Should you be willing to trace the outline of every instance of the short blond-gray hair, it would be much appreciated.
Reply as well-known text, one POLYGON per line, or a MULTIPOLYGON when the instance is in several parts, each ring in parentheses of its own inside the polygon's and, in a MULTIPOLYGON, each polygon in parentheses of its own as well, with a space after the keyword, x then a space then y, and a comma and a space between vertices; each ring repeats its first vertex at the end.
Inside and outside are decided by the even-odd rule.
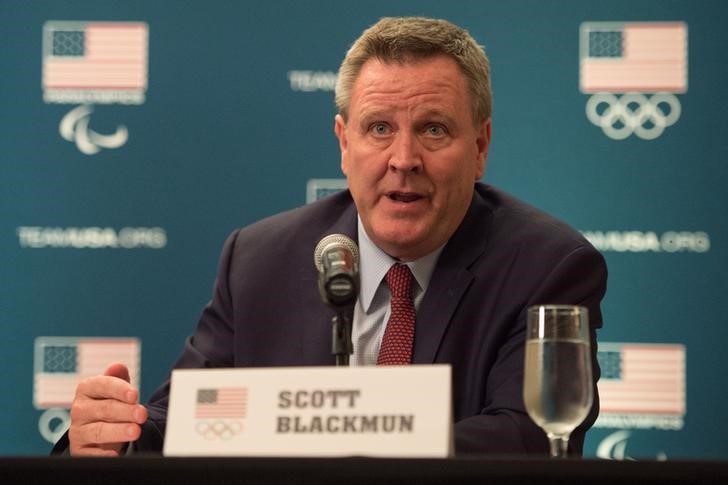
POLYGON ((422 17, 387 17, 380 20, 361 34, 348 51, 340 67, 335 92, 335 102, 339 112, 346 121, 351 98, 351 91, 363 65, 372 57, 384 62, 411 62, 445 54, 457 62, 468 83, 472 100, 472 111, 473 119, 476 124, 490 118, 492 109, 492 99, 489 62, 484 50, 467 31, 447 21, 422 17))

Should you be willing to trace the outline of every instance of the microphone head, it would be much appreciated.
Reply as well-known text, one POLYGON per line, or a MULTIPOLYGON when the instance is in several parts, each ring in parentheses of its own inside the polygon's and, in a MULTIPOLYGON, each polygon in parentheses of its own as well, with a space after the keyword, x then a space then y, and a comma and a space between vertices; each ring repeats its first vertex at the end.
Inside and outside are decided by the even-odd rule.
POLYGON ((358 247, 354 241, 346 235, 340 234, 331 234, 321 239, 315 248, 314 253, 314 262, 315 266, 319 272, 324 272, 324 267, 322 259, 324 253, 328 250, 337 247, 347 249, 351 254, 353 258, 354 264, 358 266, 359 260, 359 254, 358 247))
POLYGON ((319 291, 324 303, 339 309, 353 307, 359 292, 359 253, 357 245, 347 236, 340 234, 333 234, 325 237, 318 243, 314 251, 314 262, 319 274, 319 291))

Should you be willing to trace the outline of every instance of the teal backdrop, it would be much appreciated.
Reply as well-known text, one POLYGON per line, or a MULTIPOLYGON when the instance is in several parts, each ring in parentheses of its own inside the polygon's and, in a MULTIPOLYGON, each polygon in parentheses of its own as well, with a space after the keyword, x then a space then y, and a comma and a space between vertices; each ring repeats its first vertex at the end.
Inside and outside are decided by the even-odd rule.
MULTIPOLYGON (((73 373, 72 366, 50 368, 49 337, 132 337, 141 343, 141 392, 144 399, 163 381, 211 293, 219 252, 226 236, 236 228, 306 202, 307 184, 326 193, 340 183, 338 146, 333 133, 333 84, 341 58, 361 31, 383 16, 422 15, 446 18, 464 27, 484 46, 491 60, 494 97, 493 138, 485 180, 561 218, 586 234, 606 256, 610 272, 599 355, 614 391, 613 405, 587 437, 586 456, 616 459, 728 459, 727 320, 723 307, 728 289, 726 249, 728 196, 728 48, 728 3, 718 0, 668 0, 356 1, 90 0, 0 0, 0 350, 3 357, 0 455, 45 455, 64 420, 64 410, 40 402, 37 386, 44 373, 73 373), (604 41, 614 63, 620 62, 619 43, 631 26, 666 26, 663 52, 666 76, 677 75, 677 86, 637 86, 629 71, 621 81, 627 86, 593 110, 602 120, 622 109, 609 126, 629 136, 616 140, 586 116, 590 96, 580 85, 581 55, 600 56, 596 43, 604 41), (84 62, 105 53, 117 74, 84 73, 84 62), (56 72, 58 60, 81 63, 69 73, 56 72), (644 392, 654 381, 665 384, 653 393, 644 392)), ((63 348, 73 350, 78 343, 71 338, 63 348)))

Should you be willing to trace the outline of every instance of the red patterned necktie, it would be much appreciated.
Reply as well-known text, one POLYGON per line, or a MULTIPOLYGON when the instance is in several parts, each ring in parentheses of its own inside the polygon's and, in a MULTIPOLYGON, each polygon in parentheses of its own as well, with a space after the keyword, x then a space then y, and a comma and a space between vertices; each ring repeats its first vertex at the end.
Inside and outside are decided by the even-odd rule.
POLYGON ((391 294, 391 313, 385 329, 376 365, 405 365, 411 363, 415 328, 415 310, 412 295, 412 274, 408 266, 403 264, 395 264, 388 271, 385 278, 389 286, 391 294))

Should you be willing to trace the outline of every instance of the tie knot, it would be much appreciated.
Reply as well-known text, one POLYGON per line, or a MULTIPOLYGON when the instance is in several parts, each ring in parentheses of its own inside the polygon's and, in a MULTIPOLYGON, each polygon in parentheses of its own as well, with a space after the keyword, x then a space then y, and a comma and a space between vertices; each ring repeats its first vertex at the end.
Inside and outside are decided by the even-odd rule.
POLYGON ((388 271, 385 277, 386 280, 391 292, 392 298, 411 298, 411 294, 412 274, 408 266, 403 264, 394 264, 388 271))

